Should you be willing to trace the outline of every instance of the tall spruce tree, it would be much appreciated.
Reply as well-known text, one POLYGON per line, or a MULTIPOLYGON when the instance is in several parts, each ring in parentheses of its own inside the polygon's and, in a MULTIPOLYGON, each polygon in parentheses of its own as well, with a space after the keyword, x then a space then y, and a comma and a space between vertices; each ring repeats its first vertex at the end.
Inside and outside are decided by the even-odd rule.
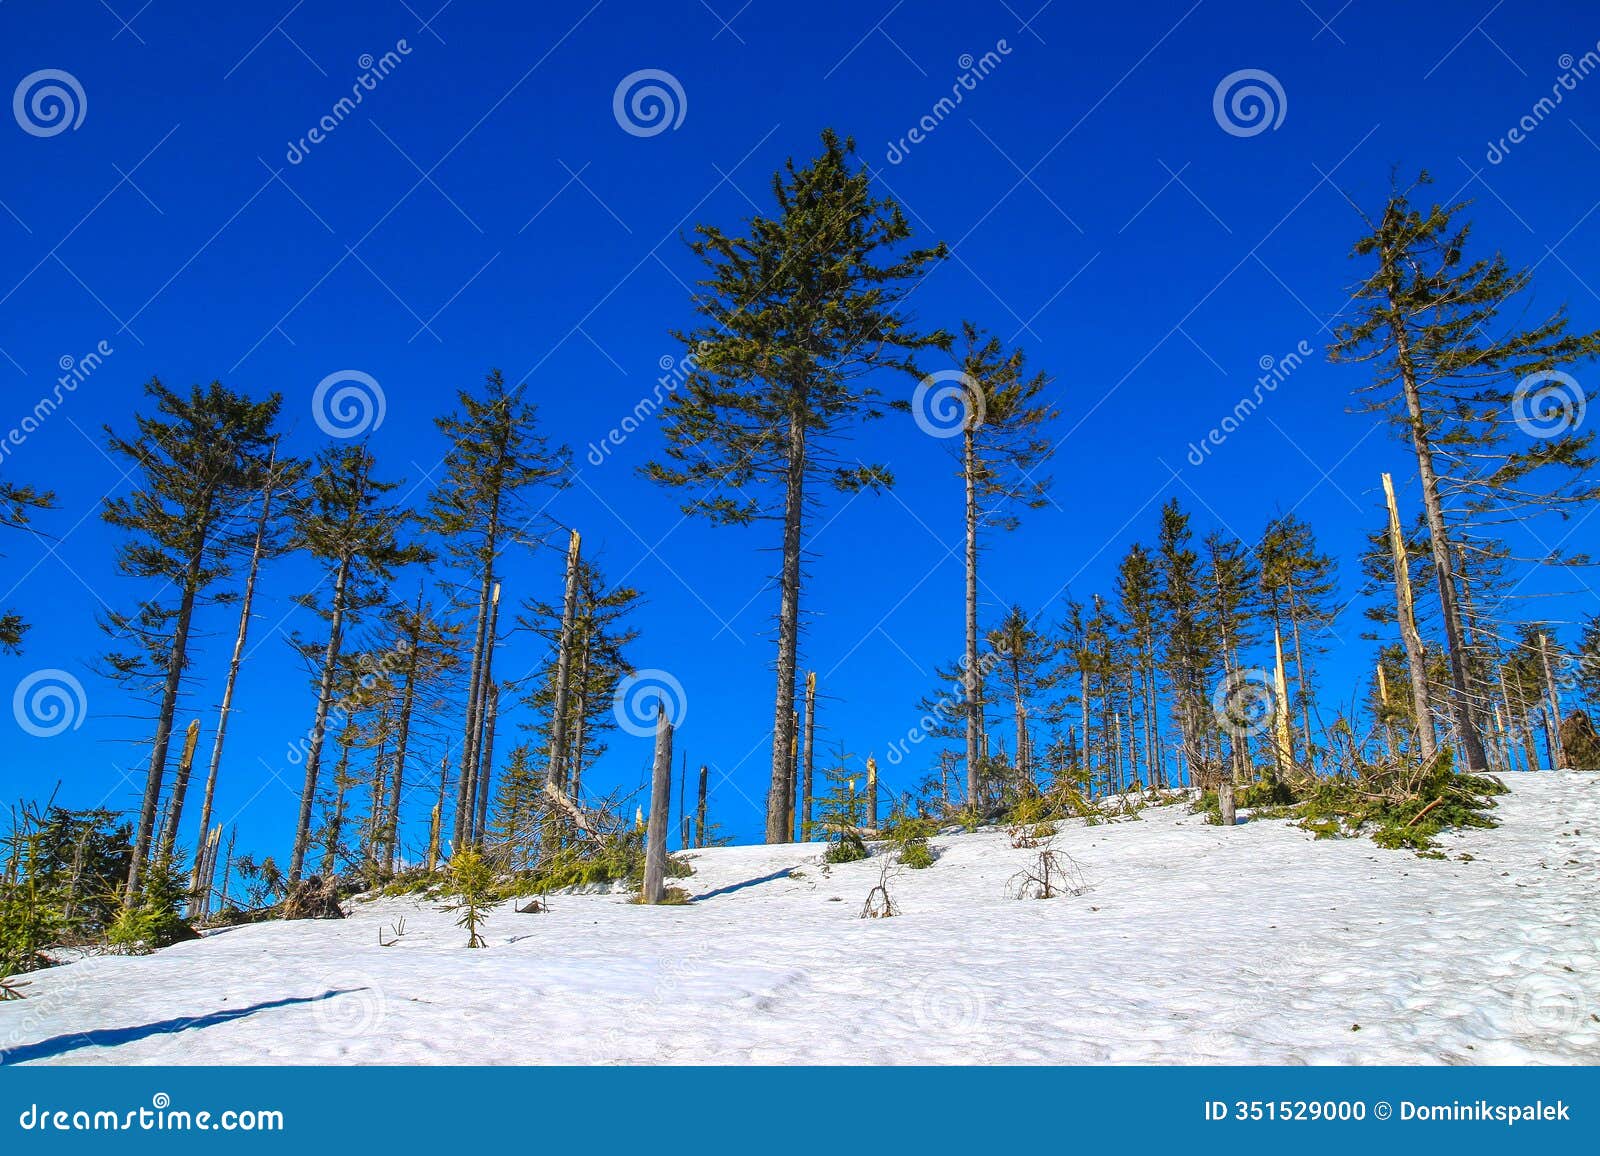
MULTIPOLYGON (((22 529, 28 527, 33 513, 54 508, 54 493, 47 491, 41 491, 32 486, 0 480, 0 528, 22 529)), ((20 614, 0 608, 0 653, 20 653, 22 641, 27 625, 20 614)))
POLYGON ((312 663, 317 692, 316 707, 304 757, 305 775, 289 870, 289 882, 299 881, 312 834, 312 819, 329 717, 334 709, 348 632, 366 613, 388 601, 388 586, 399 568, 428 557, 418 546, 402 544, 401 537, 414 515, 387 502, 387 495, 401 483, 381 481, 374 477, 375 459, 363 443, 329 448, 318 455, 309 483, 309 500, 297 526, 295 543, 326 569, 331 588, 325 600, 310 592, 296 600, 325 621, 328 636, 322 641, 297 641, 298 650, 312 663))
POLYGON ((790 160, 771 182, 777 211, 752 217, 743 236, 701 224, 689 246, 707 270, 693 301, 702 324, 677 336, 687 347, 694 368, 662 410, 665 457, 644 467, 647 478, 690 493, 682 509, 719 525, 745 526, 763 519, 781 523, 776 678, 770 784, 766 812, 767 842, 788 842, 795 722, 805 517, 820 491, 853 493, 893 484, 888 468, 833 451, 839 440, 878 412, 879 391, 869 383, 875 371, 923 376, 913 359, 917 351, 947 343, 945 334, 918 332, 901 304, 943 249, 906 249, 911 231, 898 204, 873 197, 869 174, 856 162, 854 141, 824 131, 822 153, 804 166, 790 160))
POLYGON ((125 903, 132 907, 153 841, 176 714, 188 665, 194 617, 214 586, 229 575, 238 558, 241 537, 254 529, 246 518, 243 525, 233 516, 259 486, 270 452, 280 396, 257 401, 215 383, 180 394, 153 378, 144 388, 152 411, 135 415, 135 434, 125 438, 106 428, 111 454, 126 461, 135 484, 131 494, 106 500, 102 520, 128 535, 117 551, 117 569, 125 576, 158 584, 158 590, 131 613, 109 612, 101 624, 116 642, 131 640, 135 649, 112 651, 105 659, 114 677, 137 688, 155 687, 154 729, 125 893, 125 903))
MULTIPOLYGON (((1582 431, 1575 420, 1538 431, 1550 436, 1525 437, 1527 408, 1545 395, 1526 392, 1530 375, 1550 373, 1600 353, 1600 333, 1570 334, 1564 306, 1527 326, 1519 320, 1532 271, 1512 269, 1502 254, 1468 260, 1470 225, 1456 220, 1466 203, 1414 208, 1409 195, 1430 182, 1425 172, 1411 189, 1394 188, 1378 220, 1364 218, 1368 232, 1356 242, 1352 253, 1375 266, 1355 290, 1356 318, 1339 326, 1329 352, 1335 362, 1372 362, 1375 379, 1356 393, 1370 397, 1362 412, 1385 414, 1416 458, 1451 675, 1453 716, 1467 771, 1479 773, 1488 767, 1473 707, 1456 579, 1456 546, 1483 521, 1530 517, 1600 497, 1600 485, 1589 474, 1593 431, 1582 431)), ((1572 395, 1564 399, 1573 414, 1586 402, 1581 385, 1568 376, 1572 395)))
POLYGON ((460 844, 470 828, 474 800, 468 796, 479 776, 480 744, 487 705, 484 670, 495 640, 489 637, 492 596, 501 554, 510 543, 531 541, 529 530, 535 518, 531 500, 537 488, 562 486, 571 461, 567 446, 552 446, 538 430, 537 408, 523 397, 524 386, 509 390, 498 368, 487 375, 481 394, 457 391, 458 410, 435 421, 449 443, 441 479, 430 497, 428 525, 443 543, 448 556, 470 577, 462 589, 476 588, 476 608, 468 672, 468 696, 454 826, 454 842, 460 844))
MULTIPOLYGON (((1050 379, 1042 372, 1028 377, 1022 350, 1006 351, 998 338, 985 333, 970 321, 963 321, 955 388, 960 389, 960 470, 964 491, 965 563, 965 614, 966 756, 969 799, 978 798, 979 766, 985 748, 982 725, 983 669, 979 660, 979 558, 984 530, 1013 530, 1020 522, 1019 511, 1040 508, 1046 503, 1050 478, 1037 475, 1055 448, 1046 428, 1057 414, 1041 396, 1050 379)), ((933 397, 925 385, 924 397, 933 397)))
POLYGON ((1270 520, 1256 547, 1260 582, 1272 623, 1288 646, 1295 668, 1295 702, 1282 704, 1282 709, 1298 716, 1309 764, 1312 750, 1311 709, 1316 687, 1310 659, 1324 649, 1318 640, 1323 630, 1332 623, 1335 612, 1331 605, 1336 590, 1334 559, 1318 551, 1314 532, 1310 524, 1291 513, 1270 520))
POLYGON ((1152 787, 1163 787, 1160 743, 1159 696, 1156 674, 1156 639, 1161 627, 1161 611, 1157 597, 1158 574, 1149 552, 1142 544, 1135 543, 1119 564, 1116 585, 1121 622, 1127 635, 1126 644, 1130 652, 1139 703, 1140 728, 1148 777, 1152 787))
POLYGON ((1172 714, 1180 729, 1191 784, 1197 782, 1207 763, 1211 695, 1206 692, 1215 668, 1217 653, 1214 619, 1205 609, 1198 555, 1191 545, 1190 517, 1173 498, 1161 510, 1156 558, 1159 583, 1157 596, 1166 624, 1163 664, 1171 691, 1172 714))
POLYGON ((988 641, 990 648, 998 658, 997 674, 1011 700, 1013 717, 1015 750, 1013 762, 1014 789, 1021 794, 1031 793, 1035 784, 1029 722, 1032 705, 1054 682, 1052 663, 1056 651, 1055 642, 1033 628, 1029 615, 1021 606, 1012 605, 998 626, 989 632, 988 641))

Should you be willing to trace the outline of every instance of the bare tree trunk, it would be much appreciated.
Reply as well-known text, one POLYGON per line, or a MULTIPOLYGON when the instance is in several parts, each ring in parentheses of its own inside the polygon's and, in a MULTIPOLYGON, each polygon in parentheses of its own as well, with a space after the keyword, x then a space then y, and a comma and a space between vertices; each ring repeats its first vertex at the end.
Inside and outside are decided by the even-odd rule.
POLYGON ((1547 723, 1549 730, 1548 742, 1555 758, 1553 769, 1565 768, 1568 764, 1568 757, 1560 738, 1561 712, 1557 684, 1553 677, 1550 661, 1547 635, 1541 632, 1540 637, 1540 650, 1547 700, 1547 723))
POLYGON ((816 675, 813 670, 806 675, 805 718, 802 784, 801 842, 810 842, 813 817, 814 762, 814 743, 816 716, 816 675))
POLYGON ((572 654, 577 605, 581 542, 580 533, 574 528, 570 532, 567 552, 561 627, 558 641, 557 664, 552 698, 551 739, 546 782, 565 792, 568 781, 566 754, 567 724, 572 654))
MULTIPOLYGON (((401 798, 404 790, 406 761, 409 747, 410 727, 415 701, 416 682, 418 671, 418 657, 414 648, 409 655, 405 673, 406 685, 403 694, 397 728, 395 762, 389 793, 389 803, 383 826, 383 839, 387 871, 392 874, 396 870, 401 798)), ((420 619, 421 599, 419 594, 418 613, 420 619)))
POLYGON ((482 673, 491 594, 495 586, 494 575, 499 529, 499 496, 498 492, 484 539, 484 555, 471 664, 469 670, 469 687, 466 720, 454 823, 453 847, 464 844, 472 813, 469 791, 472 786, 472 771, 476 766, 476 746, 481 729, 482 701, 482 673))
POLYGON ((335 768, 334 805, 326 836, 321 874, 330 879, 337 874, 337 855, 342 837, 348 785, 348 766, 352 742, 351 727, 347 725, 343 730, 339 740, 340 756, 335 768))
POLYGON ((131 908, 137 897, 142 866, 149 853, 156 829, 157 810, 164 785, 166 764, 183 672, 187 662, 187 649, 194 608, 199 586, 205 529, 201 529, 201 542, 188 559, 183 590, 176 613, 172 645, 169 651, 146 782, 138 819, 124 896, 124 906, 131 908))
POLYGON ((1391 477, 1385 472, 1382 479, 1388 510, 1390 547, 1394 565, 1398 624, 1407 659, 1420 752, 1423 760, 1428 761, 1435 757, 1436 745, 1427 679, 1425 654, 1414 616, 1409 573, 1409 563, 1391 477))
POLYGON ((159 857, 162 862, 170 864, 176 848, 177 835, 199 737, 200 724, 198 719, 193 719, 187 728, 184 744, 174 779, 173 795, 167 812, 165 827, 160 840, 159 857))
MULTIPOLYGON (((808 463, 804 412, 798 408, 790 417, 780 586, 780 600, 772 762, 766 812, 766 843, 787 843, 792 837, 792 823, 786 832, 787 799, 792 779, 793 735, 797 672, 805 474, 808 463)), ((796 401, 797 408, 805 406, 804 396, 796 401)))
MULTIPOLYGON (((484 729, 479 751, 480 764, 476 775, 477 785, 476 819, 474 826, 474 844, 480 847, 484 844, 487 821, 487 809, 492 783, 493 759, 500 693, 498 685, 491 681, 488 689, 484 729)), ((486 671, 490 670, 490 664, 486 662, 486 671)))
POLYGON ((875 831, 878 827, 878 789, 877 764, 874 756, 869 755, 866 761, 867 809, 867 826, 875 831))
POLYGON ((697 847, 704 847, 707 833, 707 803, 708 767, 703 763, 699 769, 698 790, 698 796, 696 812, 696 835, 695 842, 697 847))
MULTIPOLYGON (((242 595, 238 628, 225 682, 203 796, 200 823, 202 833, 208 829, 212 818, 215 791, 226 733, 232 709, 232 701, 245 649, 260 566, 264 552, 267 532, 270 526, 275 483, 276 445, 275 441, 269 455, 261 498, 262 504, 242 595)), ((200 874, 197 865, 190 883, 191 892, 200 886, 200 874)))
POLYGON ((341 650, 350 562, 343 558, 336 573, 328 638, 324 653, 315 716, 305 763, 305 775, 294 843, 292 848, 288 882, 299 882, 310 840, 312 818, 328 715, 332 705, 334 681, 341 650))
POLYGON ((667 856, 666 843, 669 818, 673 728, 663 702, 657 699, 658 714, 649 819, 646 837, 646 854, 641 899, 646 904, 658 904, 666 899, 665 873, 667 856))
POLYGON ((977 504, 975 430, 970 416, 963 431, 963 469, 965 492, 965 653, 967 798, 968 806, 975 808, 980 804, 981 774, 983 680, 978 651, 978 508, 977 504))

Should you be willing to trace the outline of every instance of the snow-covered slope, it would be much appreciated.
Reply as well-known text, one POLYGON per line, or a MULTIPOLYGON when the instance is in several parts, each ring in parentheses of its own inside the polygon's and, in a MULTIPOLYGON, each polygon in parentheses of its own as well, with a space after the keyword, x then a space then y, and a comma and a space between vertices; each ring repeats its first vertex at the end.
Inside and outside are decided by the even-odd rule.
POLYGON ((890 881, 900 918, 858 919, 882 859, 822 869, 819 845, 738 847, 694 853, 693 905, 643 908, 615 896, 556 897, 547 915, 494 911, 487 950, 467 950, 453 917, 420 900, 357 903, 345 922, 278 923, 235 928, 143 958, 96 958, 34 975, 28 1001, 0 1004, 0 1045, 5 1063, 779 1063, 1028 1062, 1499 1063, 1600 1062, 1600 775, 1511 775, 1498 829, 1446 835, 1447 860, 1424 860, 1358 840, 1318 842, 1285 822, 1248 823, 1226 832, 1177 807, 1147 808, 1138 820, 1094 826, 1065 824, 1054 844, 1079 863, 1093 890, 1044 902, 1007 899, 1007 880, 1036 853, 1012 849, 1003 831, 935 838, 937 865, 890 881), (405 935, 391 948, 377 943, 402 918, 405 935))

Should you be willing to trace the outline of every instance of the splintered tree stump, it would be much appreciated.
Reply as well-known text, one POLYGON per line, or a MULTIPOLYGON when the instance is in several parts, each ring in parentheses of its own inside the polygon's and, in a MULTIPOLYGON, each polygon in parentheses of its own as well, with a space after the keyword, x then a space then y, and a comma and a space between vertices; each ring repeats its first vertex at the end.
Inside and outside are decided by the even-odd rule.
POLYGON ((336 881, 329 879, 325 883, 321 876, 313 875, 292 885, 283 905, 283 918, 289 920, 318 919, 340 919, 345 918, 338 902, 336 881))

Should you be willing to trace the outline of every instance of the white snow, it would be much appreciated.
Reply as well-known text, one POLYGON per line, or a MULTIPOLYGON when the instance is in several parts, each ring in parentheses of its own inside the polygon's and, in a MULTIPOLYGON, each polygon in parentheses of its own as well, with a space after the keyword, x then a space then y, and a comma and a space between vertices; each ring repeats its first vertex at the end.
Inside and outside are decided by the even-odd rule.
POLYGON ((3 1062, 244 1064, 401 1063, 1568 1063, 1600 1060, 1600 775, 1542 773, 1509 776, 1498 828, 1445 835, 1446 860, 1425 860, 1356 839, 1319 841, 1283 821, 1249 822, 1227 832, 1176 806, 1147 808, 1135 822, 1063 826, 1054 844, 1079 863, 1093 890, 1048 901, 1007 899, 1007 881, 1035 852, 1013 849, 1001 830, 934 838, 938 864, 891 880, 898 919, 858 919, 882 858, 822 870, 817 844, 693 851, 692 905, 644 908, 613 895, 555 896, 550 914, 492 913, 486 950, 469 950, 453 916, 422 900, 358 902, 345 922, 268 923, 231 929, 142 958, 99 957, 34 974, 28 1000, 0 1004, 3 1062), (381 948, 377 934, 404 918, 404 938, 381 948))

